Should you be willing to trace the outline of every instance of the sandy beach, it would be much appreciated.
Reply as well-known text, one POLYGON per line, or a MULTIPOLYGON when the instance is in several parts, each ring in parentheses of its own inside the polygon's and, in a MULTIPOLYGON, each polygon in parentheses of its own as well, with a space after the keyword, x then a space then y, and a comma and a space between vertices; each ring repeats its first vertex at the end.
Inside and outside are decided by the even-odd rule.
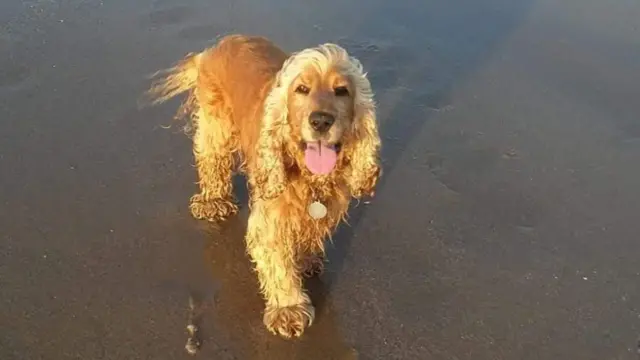
MULTIPOLYGON (((195 297, 203 326, 200 359, 373 359, 574 360, 637 359, 640 329, 640 69, 640 2, 587 0, 372 1, 145 0, 3 0, 0 7, 0 360, 132 359, 184 359, 189 295, 195 297), (373 201, 353 206, 349 226, 341 226, 329 247, 327 272, 308 284, 317 310, 316 322, 299 341, 286 341, 269 334, 262 324, 263 303, 243 245, 248 207, 218 229, 190 218, 187 201, 197 187, 190 140, 172 120, 177 103, 139 110, 136 101, 149 84, 148 75, 214 43, 218 36, 236 32, 268 36, 289 52, 328 41, 340 43, 363 62, 377 95, 385 174, 373 201)), ((237 195, 246 204, 246 186, 238 178, 237 195)))

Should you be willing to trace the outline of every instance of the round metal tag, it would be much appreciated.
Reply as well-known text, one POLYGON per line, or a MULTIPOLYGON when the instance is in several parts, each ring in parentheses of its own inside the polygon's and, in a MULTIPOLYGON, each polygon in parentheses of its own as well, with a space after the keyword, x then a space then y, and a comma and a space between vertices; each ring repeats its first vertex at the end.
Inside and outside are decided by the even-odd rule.
POLYGON ((311 217, 315 219, 320 219, 324 218, 327 214, 327 209, 325 205, 317 201, 313 201, 308 208, 308 212, 311 217))

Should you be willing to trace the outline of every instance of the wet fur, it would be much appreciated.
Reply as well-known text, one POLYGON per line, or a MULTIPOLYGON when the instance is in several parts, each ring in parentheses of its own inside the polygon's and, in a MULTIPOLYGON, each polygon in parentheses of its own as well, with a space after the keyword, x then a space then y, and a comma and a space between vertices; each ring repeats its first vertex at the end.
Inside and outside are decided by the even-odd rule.
POLYGON ((314 320, 314 308, 302 285, 303 275, 321 271, 324 252, 324 242, 345 217, 351 199, 373 194, 380 172, 379 155, 380 145, 372 90, 359 61, 349 56, 345 50, 335 44, 325 44, 288 55, 265 38, 235 35, 222 38, 217 45, 197 54, 190 54, 172 68, 157 73, 157 79, 147 94, 147 100, 156 105, 184 92, 189 94, 178 112, 178 117, 188 117, 193 128, 193 150, 197 167, 200 191, 191 198, 190 208, 194 218, 215 221, 223 220, 237 212, 231 181, 234 165, 246 173, 250 187, 250 213, 246 238, 247 249, 255 266, 266 307, 263 320, 269 330, 284 337, 300 336, 314 320), (342 147, 336 167, 329 175, 315 176, 306 169, 300 146, 300 114, 306 114, 317 102, 293 101, 292 85, 302 76, 315 76, 320 84, 331 74, 347 80, 351 94, 348 105, 341 99, 325 97, 323 105, 339 109, 336 129, 345 130, 341 136, 342 147), (328 213, 324 219, 315 220, 309 216, 307 208, 316 199, 327 205, 328 213), (241 160, 241 164, 234 164, 234 155, 241 160))

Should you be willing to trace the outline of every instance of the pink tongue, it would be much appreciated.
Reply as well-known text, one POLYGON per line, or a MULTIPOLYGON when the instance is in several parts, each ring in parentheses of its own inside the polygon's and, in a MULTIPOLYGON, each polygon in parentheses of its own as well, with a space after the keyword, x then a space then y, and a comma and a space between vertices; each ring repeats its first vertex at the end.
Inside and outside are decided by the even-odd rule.
POLYGON ((316 142, 312 143, 307 143, 307 147, 305 151, 305 161, 308 168, 312 173, 320 175, 321 174, 327 174, 332 171, 335 166, 337 159, 337 154, 334 146, 327 145, 316 142))

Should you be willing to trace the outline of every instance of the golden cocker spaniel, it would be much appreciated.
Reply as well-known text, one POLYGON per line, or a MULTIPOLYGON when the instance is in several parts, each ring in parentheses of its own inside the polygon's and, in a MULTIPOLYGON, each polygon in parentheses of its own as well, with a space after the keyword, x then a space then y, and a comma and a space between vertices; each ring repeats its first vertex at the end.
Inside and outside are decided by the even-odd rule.
POLYGON ((157 104, 186 91, 189 95, 177 114, 190 118, 194 130, 193 149, 199 177, 200 191, 191 198, 190 209, 194 218, 215 221, 223 220, 238 210, 232 191, 232 173, 235 165, 247 175, 250 192, 250 213, 246 238, 246 247, 255 267, 266 304, 263 320, 269 330, 284 337, 300 336, 314 320, 314 309, 302 283, 303 277, 323 270, 324 241, 346 215, 350 199, 373 195, 375 185, 381 173, 379 154, 381 143, 379 136, 372 90, 361 63, 336 44, 325 44, 288 55, 266 38, 231 34, 223 38, 214 46, 196 54, 189 54, 175 66, 161 72, 148 93, 152 103, 157 104))

